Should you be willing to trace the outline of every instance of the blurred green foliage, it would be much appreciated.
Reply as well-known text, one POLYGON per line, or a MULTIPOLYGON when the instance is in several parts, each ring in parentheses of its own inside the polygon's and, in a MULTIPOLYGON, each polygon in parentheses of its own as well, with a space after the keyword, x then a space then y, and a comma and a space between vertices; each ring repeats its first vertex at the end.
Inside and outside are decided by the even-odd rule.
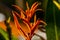
POLYGON ((53 2, 53 0, 48 0, 46 11, 46 19, 45 19, 47 23, 46 31, 47 33, 47 40, 60 40, 60 20, 59 22, 60 18, 59 19, 60 15, 60 11, 53 2))
MULTIPOLYGON (((9 40, 8 33, 4 30, 1 28, 0 29, 0 40, 9 40)), ((12 35, 11 38, 11 40, 18 40, 18 38, 16 38, 16 37, 12 35)))

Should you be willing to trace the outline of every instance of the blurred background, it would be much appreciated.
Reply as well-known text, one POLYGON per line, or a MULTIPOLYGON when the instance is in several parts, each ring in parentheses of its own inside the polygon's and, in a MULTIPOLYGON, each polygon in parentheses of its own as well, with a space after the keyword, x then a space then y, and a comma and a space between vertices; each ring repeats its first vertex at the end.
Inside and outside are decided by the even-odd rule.
MULTIPOLYGON (((42 25, 43 26, 43 28, 39 28, 38 32, 36 33, 37 34, 41 35, 41 38, 44 38, 44 40, 60 40, 60 18, 59 17, 60 17, 60 10, 58 9, 57 6, 53 3, 53 0, 0 0, 0 40, 7 40, 12 38, 12 40, 18 40, 18 39, 21 39, 20 35, 16 32, 18 30, 15 27, 13 22, 12 10, 18 11, 12 5, 17 5, 19 6, 25 10, 26 10, 26 4, 25 3, 26 3, 26 1, 28 2, 30 8, 34 2, 37 2, 37 1, 42 4, 37 7, 43 10, 42 11, 37 11, 36 14, 37 15, 37 19, 41 19, 42 20, 44 20, 47 23, 47 26, 45 27, 43 26, 43 24, 41 24, 40 26, 42 25), (6 21, 9 17, 11 17, 10 27, 9 24, 5 24, 4 21, 6 21), (44 31, 42 32, 41 29, 44 31), (6 27, 6 25, 9 27, 6 27), (13 35, 11 35, 12 33, 13 35), (9 35, 9 38, 8 38, 9 35), (10 30, 8 31, 8 30, 10 30), (12 36, 12 37, 11 36, 12 36)), ((35 35, 32 40, 40 40, 40 37, 39 37, 35 35), (36 39, 34 39, 35 37, 36 39)), ((60 4, 60 0, 54 0, 59 3, 58 4, 60 4)), ((33 21, 33 17, 31 21, 33 21)), ((21 25, 22 25, 22 22, 21 25)), ((22 39, 23 40, 23 38, 22 39)), ((42 39, 43 40, 43 39, 42 39)))

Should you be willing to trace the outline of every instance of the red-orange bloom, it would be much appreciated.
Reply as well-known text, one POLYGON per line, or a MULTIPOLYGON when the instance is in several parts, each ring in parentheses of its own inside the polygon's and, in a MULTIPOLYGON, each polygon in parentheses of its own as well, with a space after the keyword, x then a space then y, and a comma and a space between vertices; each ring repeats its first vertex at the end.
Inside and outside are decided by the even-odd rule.
MULTIPOLYGON (((25 11, 23 11, 23 9, 16 5, 12 5, 20 11, 20 14, 19 14, 15 11, 12 12, 13 14, 15 24, 19 31, 21 31, 23 33, 22 37, 23 35, 26 39, 27 40, 31 40, 32 36, 34 33, 34 32, 42 20, 37 20, 37 21, 32 24, 34 25, 31 25, 30 21, 36 10, 38 5, 40 4, 37 2, 34 3, 30 9, 27 2, 26 1, 27 10, 25 11), (29 30, 29 33, 25 32, 23 29, 22 27, 21 29, 21 26, 18 21, 16 16, 18 16, 23 22, 24 23, 26 24, 29 30)), ((44 21, 43 23, 45 23, 44 21)), ((20 35, 21 35, 21 34, 20 33, 20 35)))

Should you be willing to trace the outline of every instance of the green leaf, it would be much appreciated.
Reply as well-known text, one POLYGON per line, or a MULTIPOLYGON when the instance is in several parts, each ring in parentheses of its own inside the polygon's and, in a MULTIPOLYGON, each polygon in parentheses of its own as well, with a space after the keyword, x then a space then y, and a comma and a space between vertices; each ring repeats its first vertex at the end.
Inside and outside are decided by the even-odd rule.
POLYGON ((59 22, 60 18, 59 19, 60 15, 60 11, 53 2, 52 0, 48 0, 48 2, 46 12, 46 19, 45 19, 47 23, 46 31, 47 33, 47 40, 59 40, 60 38, 59 39, 60 35, 60 31, 59 33, 60 28, 59 30, 60 26, 59 28, 60 24, 60 20, 59 22))
MULTIPOLYGON (((1 36, 0 34, 0 40, 2 39, 2 40, 6 39, 4 40, 9 40, 8 35, 8 33, 1 28, 0 27, 0 32, 1 36)), ((11 40, 18 40, 18 38, 13 35, 11 36, 11 40)))
POLYGON ((0 30, 0 34, 2 34, 5 39, 8 40, 9 40, 8 37, 8 35, 6 31, 4 31, 1 27, 0 30))

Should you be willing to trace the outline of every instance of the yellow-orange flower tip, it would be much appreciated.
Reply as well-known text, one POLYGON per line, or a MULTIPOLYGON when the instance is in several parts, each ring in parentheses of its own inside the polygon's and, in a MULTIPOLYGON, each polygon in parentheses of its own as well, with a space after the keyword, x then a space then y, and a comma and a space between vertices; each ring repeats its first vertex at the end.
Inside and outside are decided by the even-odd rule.
POLYGON ((7 21, 7 23, 11 23, 10 22, 11 17, 9 17, 7 21))
POLYGON ((27 8, 29 11, 29 6, 27 1, 26 4, 27 8))

